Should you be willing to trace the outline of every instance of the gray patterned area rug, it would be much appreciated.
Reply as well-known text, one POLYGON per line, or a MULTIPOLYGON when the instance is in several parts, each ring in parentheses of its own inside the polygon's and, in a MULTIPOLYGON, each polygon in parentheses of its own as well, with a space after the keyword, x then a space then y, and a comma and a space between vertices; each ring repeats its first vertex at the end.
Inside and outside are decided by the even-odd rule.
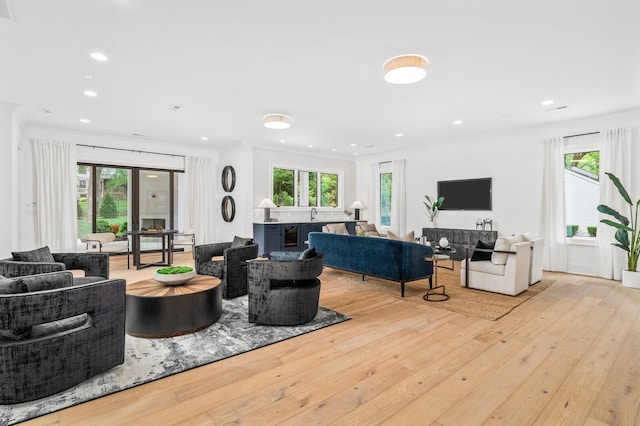
POLYGON ((351 318, 321 306, 315 320, 303 325, 280 327, 253 325, 249 323, 247 317, 247 296, 228 300, 223 300, 223 312, 218 322, 206 329, 198 332, 172 338, 148 339, 126 336, 125 363, 67 390, 49 397, 27 403, 11 405, 0 405, 0 425, 13 424, 46 414, 142 384, 236 355, 345 321, 351 318))

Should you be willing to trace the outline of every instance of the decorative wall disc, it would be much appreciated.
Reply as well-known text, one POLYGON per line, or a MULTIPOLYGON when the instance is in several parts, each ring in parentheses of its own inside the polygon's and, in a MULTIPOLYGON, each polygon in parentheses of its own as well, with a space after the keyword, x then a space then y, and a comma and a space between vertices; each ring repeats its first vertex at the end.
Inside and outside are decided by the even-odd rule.
POLYGON ((224 166, 222 173, 222 186, 225 192, 232 192, 235 186, 236 181, 236 177, 235 170, 232 166, 224 166))
POLYGON ((222 201, 221 210, 223 218, 226 222, 232 222, 235 216, 235 212, 236 208, 234 199, 230 196, 225 196, 222 201))

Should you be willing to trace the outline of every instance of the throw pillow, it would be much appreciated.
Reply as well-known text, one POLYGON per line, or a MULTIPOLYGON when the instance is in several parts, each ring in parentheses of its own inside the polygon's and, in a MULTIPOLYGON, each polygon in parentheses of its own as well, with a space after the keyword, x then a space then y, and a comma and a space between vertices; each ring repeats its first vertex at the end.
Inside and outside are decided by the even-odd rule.
POLYGON ((235 235, 231 245, 231 248, 235 248, 244 246, 249 245, 253 243, 253 239, 251 238, 244 238, 236 236, 235 235))
POLYGON ((30 262, 56 262, 48 246, 47 246, 33 250, 22 252, 12 252, 13 260, 17 261, 30 262))
POLYGON ((328 233, 339 234, 344 234, 348 235, 349 233, 346 228, 346 225, 343 223, 330 223, 326 225, 328 232, 328 233))
POLYGON ((315 258, 317 255, 315 248, 316 247, 311 247, 301 252, 298 258, 300 260, 315 258))
MULTIPOLYGON (((484 261, 491 260, 492 256, 492 252, 474 251, 470 260, 471 261, 484 261)), ((495 243, 488 242, 484 242, 479 239, 475 247, 478 249, 493 249, 495 243)))
MULTIPOLYGON (((517 235, 509 237, 502 237, 498 238, 493 249, 503 251, 508 251, 511 249, 511 245, 523 241, 521 235, 517 235)), ((495 253, 495 251, 492 255, 491 260, 492 263, 498 265, 503 265, 507 263, 508 253, 495 253)))
POLYGON ((0 276, 0 294, 14 294, 27 293, 29 290, 27 286, 24 282, 22 278, 7 278, 3 276, 0 276))
MULTIPOLYGON (((21 277, 19 278, 7 278, 0 276, 0 294, 19 294, 28 292, 28 288, 21 277)), ((9 341, 22 340, 30 336, 32 327, 28 326, 29 327, 22 327, 10 329, 0 329, 0 341, 9 341)))
POLYGON ((390 230, 387 234, 387 237, 390 239, 404 241, 410 242, 414 242, 415 238, 414 237, 414 231, 411 231, 402 237, 400 237, 392 232, 390 230))
POLYGON ((69 271, 60 271, 51 273, 33 275, 22 277, 29 292, 33 292, 57 289, 74 286, 73 274, 69 271))

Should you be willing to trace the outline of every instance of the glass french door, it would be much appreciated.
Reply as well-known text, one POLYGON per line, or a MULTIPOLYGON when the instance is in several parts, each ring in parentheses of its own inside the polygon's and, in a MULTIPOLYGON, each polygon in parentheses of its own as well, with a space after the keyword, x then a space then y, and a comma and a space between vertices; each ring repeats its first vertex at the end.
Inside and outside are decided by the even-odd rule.
MULTIPOLYGON (((91 164, 78 164, 77 173, 77 186, 78 238, 84 241, 88 233, 99 232, 113 232, 118 238, 125 238, 125 233, 130 230, 153 229, 182 229, 183 219, 183 181, 184 173, 178 171, 132 168, 91 164)), ((150 238, 149 241, 141 241, 141 251, 160 249, 159 238, 150 238)))

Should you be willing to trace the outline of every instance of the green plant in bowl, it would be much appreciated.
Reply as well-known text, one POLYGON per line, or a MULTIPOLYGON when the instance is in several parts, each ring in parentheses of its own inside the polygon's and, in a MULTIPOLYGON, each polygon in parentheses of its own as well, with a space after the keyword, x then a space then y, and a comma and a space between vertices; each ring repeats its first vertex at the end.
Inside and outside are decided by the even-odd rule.
POLYGON ((156 273, 164 275, 172 275, 185 273, 192 272, 193 268, 192 267, 184 266, 172 266, 170 267, 162 268, 157 270, 156 273))

